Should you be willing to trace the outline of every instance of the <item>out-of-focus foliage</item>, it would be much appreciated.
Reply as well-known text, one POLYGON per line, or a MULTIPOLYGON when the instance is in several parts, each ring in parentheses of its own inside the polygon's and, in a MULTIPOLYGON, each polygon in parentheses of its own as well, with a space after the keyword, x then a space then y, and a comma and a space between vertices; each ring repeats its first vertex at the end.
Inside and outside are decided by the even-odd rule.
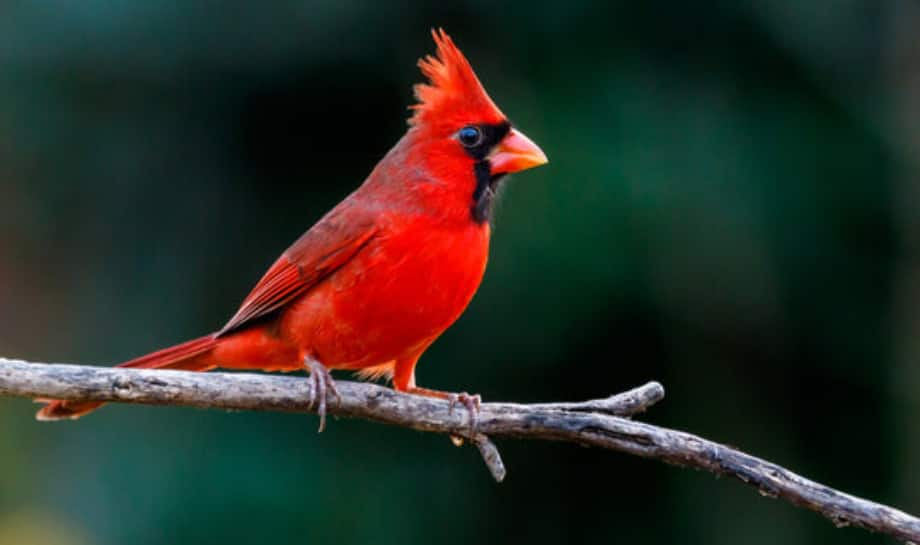
MULTIPOLYGON (((896 435, 920 430, 898 427, 893 415, 916 422, 920 403, 896 389, 892 303, 900 229, 892 210, 901 153, 886 124, 888 29, 894 2, 485 2, 415 5, 380 2, 41 2, 33 0, 0 5, 0 354, 47 361, 112 363, 218 328, 275 256, 358 183, 402 133, 418 58, 433 49, 427 30, 441 25, 451 32, 502 109, 549 154, 550 165, 511 179, 497 215, 490 267, 481 291, 463 318, 423 357, 418 376, 424 386, 481 392, 486 399, 531 401, 595 398, 656 378, 668 386, 668 399, 645 418, 735 444, 842 489, 920 511, 920 494, 897 485, 914 467, 896 435)), ((0 544, 323 543, 738 543, 885 543, 861 531, 838 531, 819 517, 761 497, 739 484, 624 456, 554 444, 502 442, 510 478, 495 486, 473 450, 452 448, 447 439, 359 422, 336 421, 319 437, 313 417, 117 406, 74 424, 39 425, 25 400, 0 400, 0 544)))

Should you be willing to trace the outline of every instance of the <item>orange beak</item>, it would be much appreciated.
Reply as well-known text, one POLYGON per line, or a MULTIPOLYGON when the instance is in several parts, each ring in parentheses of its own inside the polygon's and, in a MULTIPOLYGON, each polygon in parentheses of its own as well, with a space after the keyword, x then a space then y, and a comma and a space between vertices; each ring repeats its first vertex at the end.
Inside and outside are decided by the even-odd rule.
POLYGON ((546 164, 548 159, 542 150, 524 134, 512 128, 505 138, 498 144, 489 159, 492 174, 502 174, 513 173, 546 164))

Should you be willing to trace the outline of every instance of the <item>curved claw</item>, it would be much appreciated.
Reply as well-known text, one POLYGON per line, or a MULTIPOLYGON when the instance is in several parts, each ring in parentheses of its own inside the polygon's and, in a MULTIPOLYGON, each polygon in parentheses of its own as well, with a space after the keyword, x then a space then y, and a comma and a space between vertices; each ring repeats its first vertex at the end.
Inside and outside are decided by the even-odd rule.
POLYGON ((334 381, 328 369, 319 361, 311 357, 307 357, 304 361, 304 366, 310 371, 311 387, 311 394, 310 409, 316 409, 320 419, 318 434, 325 430, 326 418, 328 399, 330 393, 336 397, 337 404, 341 404, 341 397, 337 389, 334 381))
POLYGON ((450 393, 447 398, 449 403, 449 414, 453 413, 454 408, 458 403, 463 405, 467 409, 469 416, 470 437, 473 437, 476 433, 481 403, 481 396, 478 394, 471 395, 465 391, 460 393, 450 393))
MULTIPOLYGON (((477 394, 471 395, 466 392, 459 393, 453 393, 412 386, 406 390, 409 393, 434 398, 447 400, 449 404, 449 414, 452 414, 454 408, 458 403, 464 405, 468 411, 470 416, 469 423, 469 437, 471 441, 477 434, 478 419, 481 402, 481 396, 477 394)), ((451 439, 456 446, 461 446, 465 438, 457 435, 451 435, 451 439)))

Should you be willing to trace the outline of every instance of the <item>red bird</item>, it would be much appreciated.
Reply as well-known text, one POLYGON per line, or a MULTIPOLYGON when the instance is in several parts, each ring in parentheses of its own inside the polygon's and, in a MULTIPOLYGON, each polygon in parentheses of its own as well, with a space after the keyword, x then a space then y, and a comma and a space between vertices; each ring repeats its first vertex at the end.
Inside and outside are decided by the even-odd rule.
MULTIPOLYGON (((473 412, 473 397, 417 387, 414 370, 420 356, 464 311, 480 284, 487 262, 490 233, 490 215, 498 184, 508 174, 545 164, 548 160, 538 146, 514 128, 489 97, 465 57, 443 30, 432 32, 438 56, 427 56, 417 63, 430 83, 414 86, 417 99, 407 132, 376 166, 365 182, 289 247, 259 281, 232 318, 215 333, 125 362, 120 367, 205 371, 217 368, 292 371, 306 368, 310 372, 323 430, 328 394, 337 394, 328 369, 355 371, 365 378, 388 377, 397 391, 462 401, 473 412)), ((101 402, 51 401, 37 413, 38 420, 75 419, 102 405, 101 402)))

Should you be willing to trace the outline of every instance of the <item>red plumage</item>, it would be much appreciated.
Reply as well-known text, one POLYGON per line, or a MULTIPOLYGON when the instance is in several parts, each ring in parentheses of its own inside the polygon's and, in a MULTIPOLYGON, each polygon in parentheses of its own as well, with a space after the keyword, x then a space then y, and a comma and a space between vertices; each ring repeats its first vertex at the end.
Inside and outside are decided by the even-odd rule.
MULTIPOLYGON (((239 310, 219 332, 125 362, 123 367, 204 370, 221 368, 287 371, 303 369, 305 360, 318 362, 328 368, 356 371, 368 377, 391 376, 395 389, 443 397, 446 393, 416 388, 414 368, 419 357, 432 342, 460 316, 478 288, 486 266, 491 226, 476 211, 488 206, 492 191, 503 175, 547 162, 540 149, 512 127, 488 96, 465 58, 444 31, 436 31, 437 57, 427 57, 418 62, 429 83, 415 86, 418 103, 406 134, 378 164, 365 182, 287 249, 244 300, 239 310)), ((102 404, 98 403, 52 401, 38 412, 39 419, 77 418, 102 404)))

